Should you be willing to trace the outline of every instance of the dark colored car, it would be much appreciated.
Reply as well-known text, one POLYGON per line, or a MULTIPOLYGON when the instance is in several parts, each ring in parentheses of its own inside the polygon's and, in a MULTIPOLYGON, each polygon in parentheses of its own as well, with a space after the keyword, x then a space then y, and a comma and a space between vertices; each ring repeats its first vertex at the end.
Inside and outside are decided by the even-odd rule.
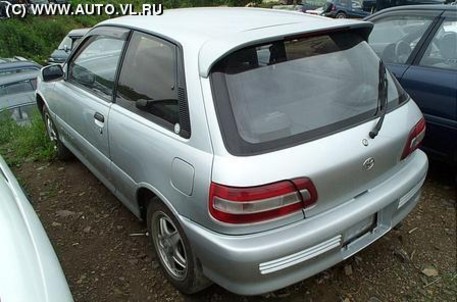
POLYGON ((338 18, 363 18, 369 15, 369 13, 363 10, 361 5, 359 1, 343 0, 330 0, 324 5, 322 15, 327 17, 338 18))
POLYGON ((17 73, 33 71, 37 71, 41 69, 43 67, 42 66, 33 61, 31 61, 21 57, 14 57, 12 58, 0 58, 0 78, 4 76, 17 73))
POLYGON ((362 5, 363 10, 369 12, 373 12, 378 11, 382 9, 398 6, 411 5, 415 5, 438 4, 443 4, 450 0, 363 0, 362 5))
POLYGON ((80 39, 88 32, 89 28, 83 28, 79 29, 76 29, 69 32, 61 42, 56 50, 54 50, 47 62, 51 64, 56 63, 61 63, 65 62, 71 51, 80 39))
POLYGON ((374 28, 369 37, 369 43, 377 54, 383 59, 387 66, 418 105, 423 112, 427 122, 427 133, 422 147, 429 155, 455 164, 457 160, 457 5, 425 5, 423 6, 406 6, 387 9, 379 12, 365 19, 374 23, 374 28))

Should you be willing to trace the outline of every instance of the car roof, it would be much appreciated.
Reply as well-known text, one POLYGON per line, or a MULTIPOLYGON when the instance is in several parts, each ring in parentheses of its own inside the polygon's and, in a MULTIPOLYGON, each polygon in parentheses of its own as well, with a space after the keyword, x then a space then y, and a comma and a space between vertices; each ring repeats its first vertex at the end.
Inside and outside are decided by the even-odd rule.
POLYGON ((3 85, 18 82, 24 81, 29 79, 33 79, 37 77, 39 71, 37 70, 35 71, 20 72, 18 73, 10 74, 3 76, 0 77, 0 85, 3 85))
POLYGON ((18 68, 22 67, 35 66, 41 69, 41 65, 37 64, 36 62, 27 60, 21 57, 15 57, 13 58, 0 58, 0 70, 3 69, 18 68))
POLYGON ((85 35, 91 28, 78 28, 80 29, 75 29, 70 31, 68 34, 69 37, 81 37, 85 35))
POLYGON ((20 56, 15 56, 11 58, 0 58, 0 63, 12 62, 23 61, 29 61, 25 58, 20 56))
POLYGON ((242 47, 256 43, 271 41, 273 37, 282 37, 296 34, 343 27, 364 27, 370 31, 372 25, 363 21, 347 20, 338 20, 291 11, 251 8, 205 7, 207 8, 190 8, 165 10, 161 16, 128 16, 112 19, 102 22, 97 26, 108 25, 114 25, 132 28, 153 33, 181 44, 186 51, 198 55, 200 76, 207 77, 212 66, 218 59, 226 54, 242 47))

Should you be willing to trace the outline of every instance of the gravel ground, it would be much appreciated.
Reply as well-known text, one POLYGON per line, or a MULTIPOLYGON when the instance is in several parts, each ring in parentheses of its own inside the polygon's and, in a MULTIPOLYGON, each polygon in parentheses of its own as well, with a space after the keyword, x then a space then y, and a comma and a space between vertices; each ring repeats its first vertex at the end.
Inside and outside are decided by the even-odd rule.
POLYGON ((78 160, 67 162, 28 162, 13 169, 29 194, 60 259, 75 301, 320 301, 367 301, 371 302, 388 301, 456 301, 457 292, 456 203, 455 170, 432 162, 419 206, 409 215, 400 229, 392 231, 372 245, 346 261, 313 277, 279 291, 260 296, 246 297, 234 295, 215 285, 194 296, 184 296, 172 287, 165 279, 152 252, 150 243, 145 234, 145 226, 118 201, 78 160))

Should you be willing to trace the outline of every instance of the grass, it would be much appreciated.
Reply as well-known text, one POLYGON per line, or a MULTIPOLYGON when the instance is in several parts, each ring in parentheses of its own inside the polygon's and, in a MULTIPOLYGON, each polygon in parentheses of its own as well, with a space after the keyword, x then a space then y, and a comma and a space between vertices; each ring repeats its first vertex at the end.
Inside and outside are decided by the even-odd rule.
POLYGON ((0 153, 8 163, 10 165, 19 165, 25 161, 33 161, 37 160, 46 161, 52 160, 55 156, 54 146, 48 138, 45 131, 44 123, 37 109, 31 117, 31 124, 28 126, 19 126, 10 118, 6 112, 0 113, 0 153))
POLYGON ((0 37, 2 37, 2 43, 0 43, 0 57, 22 56, 33 60, 43 65, 49 56, 69 31, 75 28, 88 27, 92 26, 99 22, 102 18, 83 16, 74 17, 64 16, 57 16, 55 17, 28 17, 24 19, 14 19, 2 20, 0 23, 0 37))

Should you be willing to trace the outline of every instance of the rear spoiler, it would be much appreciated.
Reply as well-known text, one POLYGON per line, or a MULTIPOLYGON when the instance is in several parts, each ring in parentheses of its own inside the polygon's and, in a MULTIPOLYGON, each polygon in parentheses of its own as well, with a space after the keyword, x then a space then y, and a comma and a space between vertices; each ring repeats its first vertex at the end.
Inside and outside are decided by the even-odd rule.
POLYGON ((316 22, 298 22, 256 29, 230 35, 216 39, 210 40, 201 47, 199 54, 199 72, 201 77, 207 78, 212 68, 220 59, 233 52, 251 45, 262 44, 271 41, 280 40, 296 36, 306 36, 321 35, 327 32, 350 31, 356 31, 363 39, 367 40, 370 33, 373 27, 372 23, 363 21, 343 20, 335 20, 319 17, 314 17, 316 22))

